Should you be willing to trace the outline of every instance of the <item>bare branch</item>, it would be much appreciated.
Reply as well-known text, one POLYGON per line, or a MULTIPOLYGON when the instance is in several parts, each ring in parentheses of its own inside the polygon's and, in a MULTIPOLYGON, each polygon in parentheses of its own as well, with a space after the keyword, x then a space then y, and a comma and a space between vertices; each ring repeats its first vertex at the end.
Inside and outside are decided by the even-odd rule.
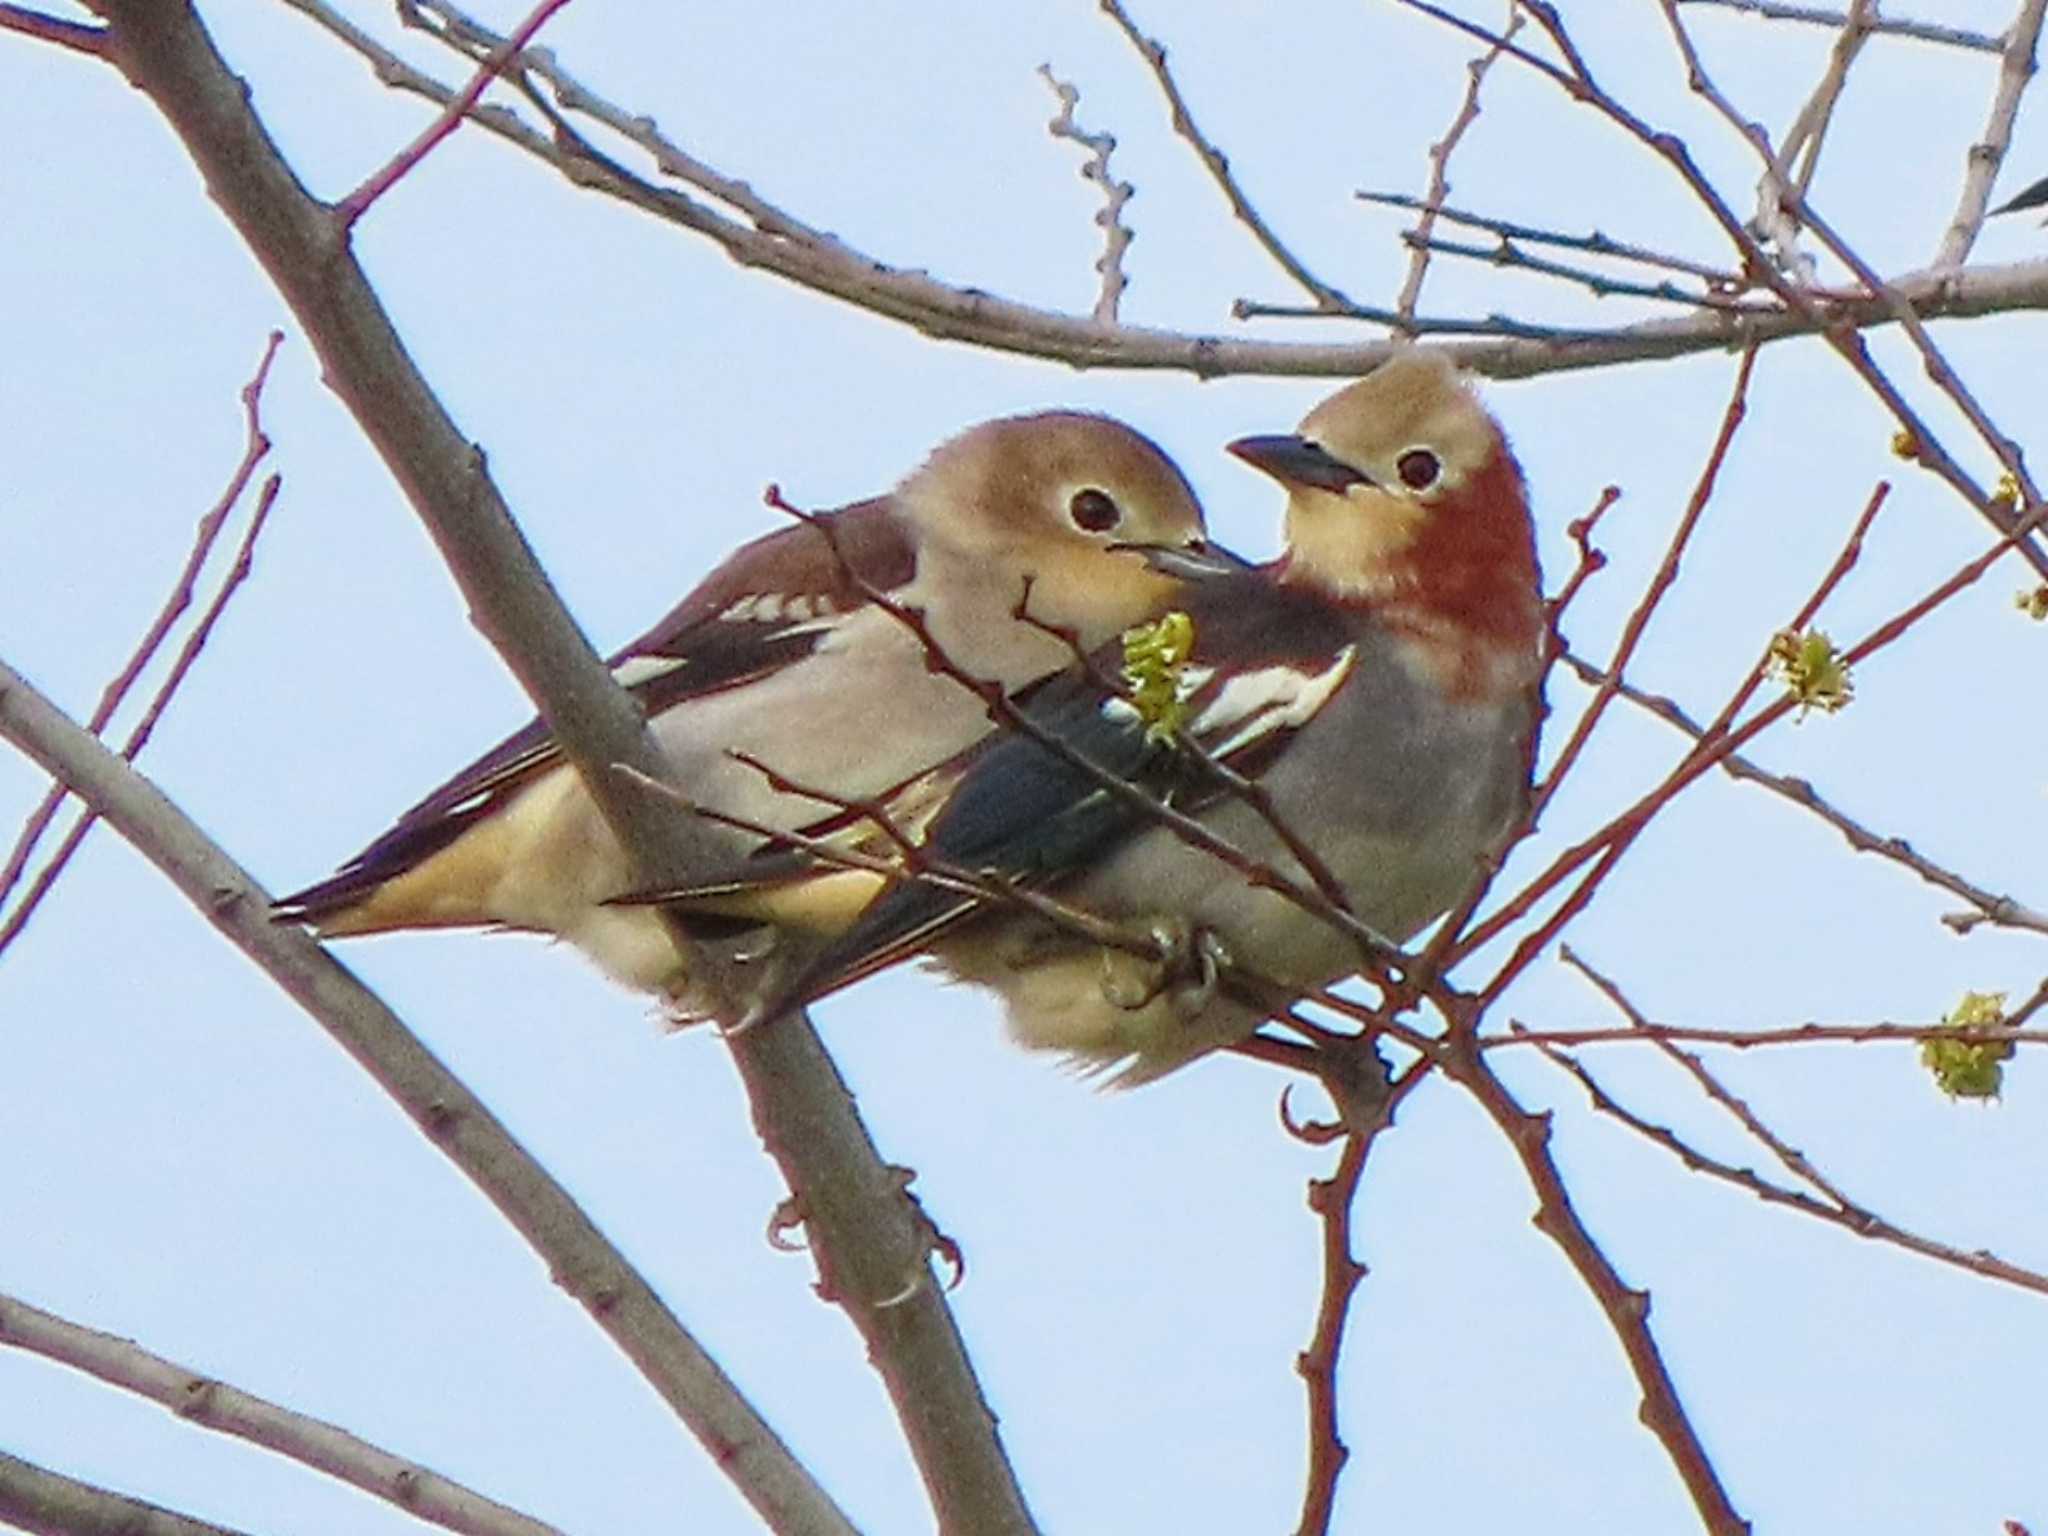
POLYGON ((1059 114, 1047 125, 1050 135, 1078 143, 1090 152, 1080 171, 1083 179, 1096 183, 1103 191, 1104 204, 1093 220, 1105 233, 1105 249, 1094 266, 1102 281, 1093 316, 1102 325, 1116 325, 1120 298, 1128 281, 1123 269, 1123 256, 1134 236, 1122 220, 1123 207, 1135 193, 1132 184, 1116 180, 1110 169, 1110 157, 1116 146, 1115 136, 1106 132, 1090 133, 1080 127, 1074 114, 1080 97, 1076 87, 1055 77, 1049 65, 1041 65, 1039 72, 1062 104, 1059 114))
POLYGON ((305 934, 269 920, 269 895, 146 779, 61 713, 16 673, 0 663, 0 736, 63 781, 170 880, 211 924, 264 971, 353 1057, 528 1241, 559 1285, 580 1303, 698 1438, 774 1532, 847 1536, 853 1528, 709 1356, 563 1188, 523 1150, 491 1113, 383 1003, 305 934))
POLYGON ((1969 147, 1956 212, 1938 247, 1932 265, 1937 269, 1960 268, 1973 247, 1985 217, 1990 195, 2008 148, 2021 99, 2036 69, 2036 53, 2048 0, 2023 0, 2005 37, 2000 66, 1984 133, 1969 147))
POLYGON ((306 1416, 150 1353, 130 1340, 81 1326, 9 1296, 0 1295, 0 1342, 78 1369, 104 1382, 155 1401, 183 1419, 249 1441, 390 1502, 415 1517, 469 1536, 559 1536, 555 1528, 496 1502, 428 1468, 396 1456, 334 1425, 306 1416))
POLYGON ((243 1536, 239 1531, 202 1521, 149 1502, 59 1474, 0 1451, 0 1524, 38 1536, 243 1536))
POLYGON ((1775 245, 1782 265, 1812 280, 1813 262, 1797 249, 1797 222, 1792 209, 1808 195, 1826 132, 1847 81, 1848 72, 1869 36, 1876 11, 1876 0, 1852 0, 1819 82, 1787 131, 1777 152, 1769 160, 1759 186, 1754 227, 1775 245))
POLYGON ((1567 949, 1566 962, 1582 973, 1643 1035, 1688 1071, 1712 1098, 1723 1106, 1790 1171, 1820 1192, 1820 1198, 1770 1182, 1751 1169, 1739 1168, 1704 1153, 1669 1128, 1652 1123, 1620 1104, 1578 1060, 1562 1051, 1549 1033, 1511 1036, 1536 1043, 1545 1057, 1575 1077, 1598 1109, 1615 1117, 1650 1141, 1679 1157, 1692 1170, 1745 1189, 1763 1200, 1963 1270, 2048 1296, 2048 1276, 1997 1258, 1987 1250, 1966 1251, 1903 1229, 1850 1199, 1815 1169, 1809 1160, 1762 1124, 1748 1105, 1728 1091, 1694 1055, 1677 1049, 1668 1034, 1642 1015, 1614 983, 1567 949))
POLYGON ((1607 669, 1615 685, 1597 690, 1541 785, 1536 790, 1528 816, 1535 821, 1572 769, 1612 699, 1657 607, 1675 582, 1686 549, 1715 488, 1722 467, 1747 410, 1747 401, 1756 355, 1752 349, 1743 355, 1716 435, 1687 504, 1675 526, 1663 558, 1628 617, 1607 669))
POLYGON ((1195 125, 1179 85, 1167 63, 1166 49, 1160 42, 1141 33, 1120 0, 1099 0, 1100 6, 1146 63, 1170 107, 1172 128, 1189 144, 1240 220, 1271 259, 1322 308, 1346 307, 1351 303, 1341 291, 1313 275, 1278 237, 1258 212, 1231 171, 1228 159, 1195 125))
MULTIPOLYGON (((240 393, 246 426, 245 449, 222 494, 196 524, 193 544, 165 600, 119 673, 106 685, 86 727, 96 735, 103 732, 131 688, 155 656, 175 623, 191 605, 199 576, 232 509, 272 444, 261 427, 259 400, 284 333, 272 331, 255 373, 240 393)), ((28 817, 4 866, 0 868, 0 904, 12 892, 40 839, 67 795, 63 784, 56 781, 28 817)))
MULTIPOLYGON (((121 749, 123 760, 134 761, 151 737, 155 727, 195 663, 232 596, 251 574, 255 546, 263 531, 282 482, 273 473, 260 490, 250 522, 218 590, 184 641, 173 665, 121 749)), ((19 936, 52 888, 98 818, 89 808, 77 819, 11 913, 0 924, 0 956, 19 936)))
POLYGON ((1501 33, 1501 41, 1467 63, 1467 85, 1458 110, 1443 136, 1432 144, 1427 154, 1429 177, 1418 221, 1404 238, 1411 248, 1410 264, 1394 306, 1398 314, 1412 321, 1429 262, 1430 242, 1438 214, 1450 192, 1448 169, 1450 157, 1468 129, 1480 116, 1480 91, 1487 72, 1524 23, 1524 15, 1510 2, 1509 17, 1501 33))
MULTIPOLYGON (((1875 33, 1987 52, 1999 52, 2003 43, 1999 37, 1971 30, 1902 18, 1872 17, 1868 25, 1875 33)), ((1815 6, 1781 3, 1777 0, 1677 0, 1681 4, 1732 10, 1767 19, 1803 22, 1834 28, 1843 27, 1848 19, 1843 12, 1815 6)))
POLYGON ((1456 1031, 1439 1058, 1440 1068, 1468 1089, 1502 1132, 1517 1155, 1539 1201, 1533 1224, 1560 1247, 1605 1315, 1642 1390, 1640 1420, 1662 1444, 1707 1529, 1717 1536, 1746 1536, 1749 1526, 1736 1512, 1688 1416, 1648 1326, 1650 1303, 1649 1293, 1629 1288, 1579 1217, 1550 1149, 1550 1116, 1526 1112, 1464 1036, 1456 1031))
POLYGON ((333 207, 344 228, 352 226, 370 206, 459 126, 503 68, 568 0, 540 0, 532 11, 478 68, 467 85, 447 105, 442 114, 402 151, 333 207))
POLYGON ((1311 1343, 1297 1358, 1296 1368, 1306 1384, 1309 1422, 1309 1465, 1296 1536, 1326 1536, 1334 1511, 1339 1478, 1350 1454, 1340 1434, 1336 1375, 1349 1309, 1367 1269, 1353 1254, 1351 1222, 1373 1137, 1356 1133, 1346 1136, 1338 1164, 1328 1178, 1310 1181, 1307 1203, 1322 1227, 1323 1286, 1311 1343))
MULTIPOLYGON (((1947 915, 1941 920, 1954 931, 1964 934, 1981 923, 2048 934, 2048 914, 2023 904, 2012 896, 1997 894, 1926 858, 1903 838, 1879 834, 1833 805, 1806 779, 1771 772, 1739 753, 1728 753, 1718 764, 1730 777, 1761 786, 1813 814, 1837 830, 1855 851, 1872 854, 1899 865, 1929 884, 1969 902, 1974 911, 1947 915)), ((1623 681, 1615 681, 1614 693, 1699 742, 1706 732, 1675 700, 1623 681)), ((1606 687, 1613 676, 1567 651, 1560 659, 1590 686, 1606 687)))
POLYGON ((12 3, 0 3, 0 31, 12 32, 92 57, 104 57, 106 40, 105 28, 80 24, 12 3))
MULTIPOLYGON (((630 790, 609 771, 618 762, 661 777, 668 765, 641 715, 563 608, 473 446, 466 442, 410 358, 346 242, 346 227, 307 194, 255 116, 242 82, 229 71, 189 7, 144 0, 93 0, 114 25, 110 48, 122 70, 166 116, 226 213, 295 312, 322 360, 324 376, 380 452, 440 549, 477 622, 532 697, 647 886, 673 885, 687 878, 717 834, 630 790)), ((794 1014, 727 1040, 748 1092, 758 1131, 804 1210, 822 1280, 859 1329, 896 1408, 943 1526, 1019 1534, 1033 1528, 950 1311, 931 1272, 925 1224, 878 1153, 808 1019, 794 1014)), ((708 992, 726 992, 734 1018, 743 992, 727 958, 677 932, 708 992)), ((706 1437, 723 1463, 725 1439, 706 1437)))

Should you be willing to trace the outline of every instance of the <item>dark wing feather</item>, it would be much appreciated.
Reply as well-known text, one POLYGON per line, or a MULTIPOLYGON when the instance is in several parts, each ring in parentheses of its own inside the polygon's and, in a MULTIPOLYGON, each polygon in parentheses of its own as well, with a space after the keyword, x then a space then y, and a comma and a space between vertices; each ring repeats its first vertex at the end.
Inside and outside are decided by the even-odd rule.
MULTIPOLYGON (((915 553, 889 498, 880 498, 828 513, 833 539, 809 524, 794 524, 741 545, 651 629, 609 659, 614 670, 627 669, 626 685, 650 717, 689 700, 761 678, 810 654, 822 640, 825 615, 854 611, 866 600, 861 581, 885 591, 902 585, 914 575, 915 553), (726 617, 748 597, 782 600, 739 617, 726 617)), ((545 722, 537 718, 472 762, 404 813, 392 827, 328 879, 280 900, 272 911, 281 920, 305 920, 348 907, 378 886, 438 853, 560 761, 560 753, 545 722)))
MULTIPOLYGON (((955 794, 932 825, 924 846, 937 858, 1024 886, 1049 886, 1091 864, 1155 819, 1145 808, 1109 791, 1086 769, 1024 734, 1005 731, 974 748, 955 794)), ((1192 665, 1211 666, 1214 675, 1188 700, 1198 739, 1246 776, 1262 774, 1296 729, 1263 696, 1226 697, 1232 678, 1274 667, 1339 685, 1356 637, 1344 617, 1323 600, 1274 583, 1267 571, 1235 566, 1214 571, 1183 594, 1197 633, 1192 665)), ((1132 711, 1115 705, 1094 677, 1076 668, 1037 685, 1019 703, 1072 752, 1186 812, 1197 813, 1228 790, 1191 756, 1153 738, 1132 711)), ((860 919, 761 1008, 766 1017, 829 993, 927 949, 934 939, 984 910, 979 900, 923 881, 902 881, 881 893, 860 919)), ((1114 642, 1095 656, 1095 673, 1113 677, 1123 658, 1114 642)))

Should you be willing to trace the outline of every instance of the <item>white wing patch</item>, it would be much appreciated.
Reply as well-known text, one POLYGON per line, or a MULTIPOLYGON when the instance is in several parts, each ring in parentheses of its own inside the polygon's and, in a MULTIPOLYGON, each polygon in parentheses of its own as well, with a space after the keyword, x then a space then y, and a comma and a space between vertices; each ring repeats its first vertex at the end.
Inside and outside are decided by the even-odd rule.
POLYGON ((802 621, 833 616, 838 607, 827 594, 794 594, 763 593, 743 595, 718 614, 719 620, 726 622, 776 624, 802 621))
POLYGON ((613 676, 622 688, 634 688, 671 673, 687 665, 686 658, 666 656, 641 655, 629 657, 612 668, 613 676))
POLYGON ((1207 743, 1212 756, 1224 758, 1272 731, 1298 728, 1314 718, 1345 680, 1356 660, 1356 646, 1345 646, 1324 670, 1310 674, 1284 664, 1232 675, 1189 726, 1190 734, 1207 743))

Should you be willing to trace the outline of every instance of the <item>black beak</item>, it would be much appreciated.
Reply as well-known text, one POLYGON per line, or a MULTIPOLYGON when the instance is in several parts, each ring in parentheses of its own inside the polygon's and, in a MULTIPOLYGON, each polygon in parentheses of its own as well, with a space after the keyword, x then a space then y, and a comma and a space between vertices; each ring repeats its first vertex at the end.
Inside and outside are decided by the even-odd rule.
POLYGON ((1991 212, 1992 216, 2037 208, 2048 204, 2048 177, 2026 188, 2013 198, 1991 212))
POLYGON ((1321 489, 1340 495, 1353 486, 1375 484, 1369 476, 1334 456, 1315 442, 1296 435, 1264 435, 1241 438, 1227 445, 1227 451, 1286 485, 1321 489))

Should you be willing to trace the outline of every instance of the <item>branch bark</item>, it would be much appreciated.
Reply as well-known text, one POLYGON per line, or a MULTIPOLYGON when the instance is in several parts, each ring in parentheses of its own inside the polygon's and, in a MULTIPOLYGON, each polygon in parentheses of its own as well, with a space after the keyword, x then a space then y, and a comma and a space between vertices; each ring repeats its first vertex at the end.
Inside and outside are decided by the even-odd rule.
MULTIPOLYGON (((663 778, 666 765, 638 709, 613 680, 553 590, 487 471, 482 450, 465 440, 415 366, 350 249, 346 219, 305 191, 253 110, 247 85, 227 68, 188 0, 92 0, 92 9, 110 24, 107 55, 164 116, 205 178, 209 191, 289 304, 323 363, 324 376, 381 455, 438 546, 469 603, 471 616, 534 700, 649 885, 679 884, 697 864, 709 831, 624 783, 615 764, 663 778)), ((751 1100, 755 1124, 800 1205, 822 1275, 863 1336, 892 1398, 944 1529, 1025 1533, 1033 1528, 953 1319, 931 1271, 928 1228, 878 1154, 808 1019, 797 1013, 727 1037, 751 1100)), ((716 987, 731 974, 720 958, 704 952, 699 971, 716 987)))
POLYGON ((268 894, 149 781, 51 704, 17 673, 0 662, 0 735, 65 783, 166 876, 221 934, 257 964, 360 1064, 532 1245, 558 1284, 581 1303, 704 1445, 775 1532, 849 1536, 853 1527, 643 1279, 604 1237, 573 1198, 536 1163, 501 1124, 377 997, 305 934, 270 922, 268 894))

